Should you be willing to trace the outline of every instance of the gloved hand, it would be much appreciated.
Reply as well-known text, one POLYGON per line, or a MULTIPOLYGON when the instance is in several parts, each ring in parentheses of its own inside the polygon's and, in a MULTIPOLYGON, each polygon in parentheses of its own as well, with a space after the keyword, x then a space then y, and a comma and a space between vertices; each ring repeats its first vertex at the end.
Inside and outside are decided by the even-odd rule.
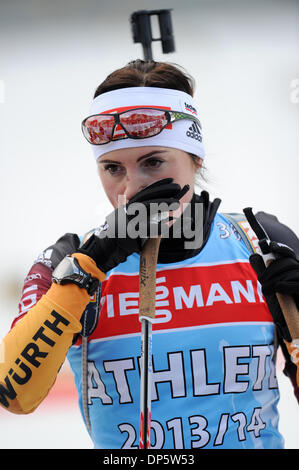
POLYGON ((255 254, 250 256, 250 262, 252 266, 258 274, 258 278, 262 286, 262 290, 264 294, 273 294, 278 292, 284 294, 292 295, 298 302, 299 298, 299 262, 293 250, 287 246, 273 241, 269 242, 269 247, 276 259, 271 262, 269 266, 265 269, 265 265, 262 269, 261 267, 260 255, 255 254))
POLYGON ((269 242, 269 248, 276 258, 266 267, 262 257, 258 254, 251 255, 249 259, 252 267, 258 275, 258 279, 262 287, 262 291, 264 295, 269 308, 275 322, 279 328, 284 339, 291 342, 291 337, 275 294, 277 293, 286 294, 292 296, 297 306, 299 306, 299 262, 293 250, 287 246, 273 241, 269 242))
POLYGON ((139 253, 150 233, 161 234, 166 225, 172 218, 168 211, 161 214, 161 208, 157 207, 162 203, 167 204, 170 210, 176 210, 179 206, 179 201, 189 189, 189 185, 185 185, 182 189, 178 184, 173 183, 173 179, 167 178, 156 182, 148 186, 135 195, 127 204, 118 208, 107 217, 106 222, 97 234, 93 234, 83 245, 78 251, 91 257, 96 263, 99 269, 105 273, 127 259, 128 256, 135 252, 139 253), (138 218, 136 226, 136 217, 138 218))

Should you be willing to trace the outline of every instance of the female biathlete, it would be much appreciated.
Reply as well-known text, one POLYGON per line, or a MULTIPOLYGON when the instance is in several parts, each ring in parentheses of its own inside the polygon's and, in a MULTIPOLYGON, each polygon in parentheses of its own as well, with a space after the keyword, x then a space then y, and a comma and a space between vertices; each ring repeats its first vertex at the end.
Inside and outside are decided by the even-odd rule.
POLYGON ((96 90, 89 115, 82 123, 82 130, 93 151, 102 185, 113 209, 101 226, 80 237, 75 234, 66 234, 41 254, 33 264, 25 281, 18 315, 3 342, 5 360, 0 365, 0 404, 13 413, 32 413, 47 396, 66 357, 73 371, 83 417, 95 447, 109 449, 118 448, 137 449, 139 445, 140 322, 138 316, 138 281, 140 252, 148 237, 162 234, 156 274, 156 316, 153 326, 153 345, 151 447, 155 449, 240 448, 283 448, 283 438, 278 429, 278 411, 279 392, 275 371, 276 350, 281 347, 285 357, 285 373, 291 378, 297 398, 296 363, 297 355, 285 321, 276 299, 276 292, 288 293, 299 305, 299 241, 295 234, 271 215, 261 212, 255 216, 268 233, 276 259, 266 269, 261 257, 254 249, 254 238, 243 215, 224 214, 219 211, 220 199, 210 200, 207 191, 195 194, 195 181, 201 178, 205 158, 199 109, 193 99, 194 80, 178 66, 159 62, 136 60, 110 74, 96 90))

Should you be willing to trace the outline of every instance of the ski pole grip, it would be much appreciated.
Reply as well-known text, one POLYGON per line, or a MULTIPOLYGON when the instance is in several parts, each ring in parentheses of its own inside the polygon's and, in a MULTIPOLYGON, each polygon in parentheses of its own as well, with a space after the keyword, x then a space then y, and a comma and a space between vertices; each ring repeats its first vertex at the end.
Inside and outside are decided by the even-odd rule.
MULTIPOLYGON (((286 294, 276 293, 276 296, 285 319, 290 334, 293 341, 299 339, 299 313, 298 309, 294 300, 291 296, 286 294)), ((269 266, 274 259, 268 259, 266 262, 266 266, 269 266)))
POLYGON ((276 295, 282 311, 288 327, 291 337, 293 341, 299 339, 299 313, 296 305, 293 298, 288 295, 277 293, 276 295))
POLYGON ((155 317, 156 289, 156 268, 161 237, 161 236, 154 238, 149 238, 146 242, 142 250, 140 257, 139 280, 139 319, 145 318, 154 319, 155 317))

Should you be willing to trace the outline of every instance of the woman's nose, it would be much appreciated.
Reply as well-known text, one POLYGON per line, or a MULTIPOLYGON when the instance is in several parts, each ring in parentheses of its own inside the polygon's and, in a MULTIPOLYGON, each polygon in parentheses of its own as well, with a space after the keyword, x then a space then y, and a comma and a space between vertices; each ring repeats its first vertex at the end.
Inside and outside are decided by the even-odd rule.
POLYGON ((142 178, 135 174, 131 174, 133 175, 127 175, 125 185, 124 195, 127 201, 128 201, 140 191, 147 186, 147 185, 151 183, 144 178, 142 178))
POLYGON ((147 186, 146 184, 142 184, 135 182, 137 183, 131 183, 127 185, 125 190, 124 195, 126 199, 127 202, 140 191, 147 186))

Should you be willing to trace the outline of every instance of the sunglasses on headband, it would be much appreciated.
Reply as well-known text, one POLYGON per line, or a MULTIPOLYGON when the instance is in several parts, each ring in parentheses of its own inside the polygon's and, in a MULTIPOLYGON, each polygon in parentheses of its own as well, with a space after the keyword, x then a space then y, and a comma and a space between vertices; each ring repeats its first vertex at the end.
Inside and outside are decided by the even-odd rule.
POLYGON ((168 126, 174 122, 185 119, 191 120, 197 123, 201 129, 200 121, 195 116, 178 111, 153 108, 144 108, 140 107, 117 113, 105 114, 107 113, 93 115, 84 119, 82 123, 82 132, 88 142, 94 145, 101 145, 106 144, 112 141, 120 140, 125 138, 138 139, 142 139, 152 137, 158 135, 168 126))

